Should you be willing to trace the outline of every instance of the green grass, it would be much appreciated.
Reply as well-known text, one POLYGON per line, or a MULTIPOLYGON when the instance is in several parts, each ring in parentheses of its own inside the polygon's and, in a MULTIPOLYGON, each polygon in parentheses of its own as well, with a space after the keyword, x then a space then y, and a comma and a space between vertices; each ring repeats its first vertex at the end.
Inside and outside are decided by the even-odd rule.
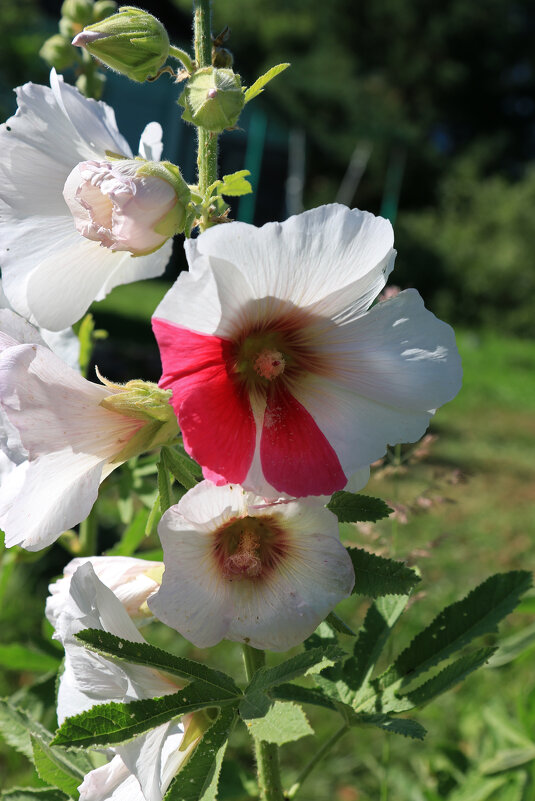
MULTIPOLYGON (((403 447, 399 465, 395 453, 374 468, 366 493, 380 496, 397 508, 397 517, 376 524, 343 528, 347 541, 418 565, 423 580, 394 640, 394 651, 400 650, 420 626, 429 622, 444 604, 460 598, 492 572, 533 566, 535 553, 533 510, 535 495, 535 342, 501 337, 494 332, 462 332, 457 336, 464 364, 464 386, 457 398, 437 413, 429 430, 434 439, 423 448, 403 447)), ((298 799, 345 801, 432 801, 447 797, 454 784, 470 787, 470 772, 510 744, 503 740, 504 720, 516 731, 535 731, 535 679, 529 653, 502 669, 480 671, 461 687, 414 716, 430 730, 425 742, 421 745, 373 730, 356 730, 339 742, 328 760, 313 773, 298 799)), ((0 620, 6 641, 20 632, 24 641, 38 636, 47 569, 45 563, 17 565, 10 579, 0 620), (28 591, 28 582, 38 569, 38 587, 28 591)), ((123 287, 93 309, 98 326, 113 319, 115 334, 129 338, 132 326, 144 324, 168 285, 144 283, 123 287)), ((493 801, 530 801, 535 795, 533 788, 522 789, 528 773, 521 769, 506 775, 505 783, 485 797, 493 801)), ((0 743, 0 771, 8 775, 6 787, 28 782, 33 774, 27 763, 0 743)), ((282 749, 282 762, 288 785, 315 748, 311 737, 282 749)), ((211 663, 238 675, 241 670, 239 648, 225 642, 208 654, 211 663)), ((155 626, 150 630, 161 645, 204 658, 167 628, 155 626)), ((361 622, 367 603, 352 597, 336 610, 355 628, 361 622)), ((311 711, 310 718, 321 739, 325 739, 339 726, 335 718, 324 712, 311 711)), ((252 763, 243 751, 245 731, 235 737, 229 753, 250 771, 252 763)), ((32 677, 6 673, 0 684, 5 693, 25 685, 32 677)), ((510 632, 532 621, 533 613, 516 613, 503 629, 510 632)), ((57 559, 47 573, 57 572, 57 559)))

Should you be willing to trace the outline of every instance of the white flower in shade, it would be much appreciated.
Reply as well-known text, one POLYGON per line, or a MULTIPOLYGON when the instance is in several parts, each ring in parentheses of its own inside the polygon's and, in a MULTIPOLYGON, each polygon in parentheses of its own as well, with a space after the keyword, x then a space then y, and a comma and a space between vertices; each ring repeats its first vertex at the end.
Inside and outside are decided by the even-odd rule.
POLYGON ((64 531, 87 517, 97 497, 99 484, 113 469, 132 456, 168 441, 177 434, 176 420, 165 396, 158 397, 159 389, 143 382, 130 382, 123 386, 102 386, 86 380, 47 348, 35 328, 10 310, 0 310, 0 405, 2 412, 24 451, 15 467, 4 480, 0 489, 0 527, 5 533, 7 547, 17 544, 29 550, 38 550, 50 544, 64 531))
MULTIPOLYGON (((54 638, 59 640, 65 648, 65 667, 58 686, 57 715, 60 724, 68 717, 87 711, 96 704, 115 701, 123 703, 177 692, 181 688, 164 675, 153 669, 107 659, 88 650, 74 638, 75 633, 88 628, 99 629, 133 642, 145 642, 121 602, 97 577, 90 561, 77 568, 68 585, 64 584, 59 592, 63 603, 58 615, 57 599, 48 598, 46 613, 55 630, 54 638)), ((109 763, 87 774, 79 788, 81 801, 160 801, 176 772, 197 741, 195 734, 201 734, 196 717, 192 716, 181 723, 168 722, 111 750, 115 755, 109 763), (184 738, 184 727, 193 729, 184 738)), ((51 584, 52 593, 59 594, 51 584)))
POLYGON ((160 348, 163 370, 160 386, 173 390, 172 402, 179 421, 187 451, 203 466, 205 477, 218 482, 236 482, 263 495, 273 486, 277 492, 297 496, 329 494, 344 487, 350 475, 384 455, 387 444, 416 441, 424 432, 435 409, 455 396, 461 385, 461 366, 452 329, 426 310, 418 293, 410 289, 370 309, 392 268, 395 256, 392 227, 386 219, 332 204, 259 228, 239 222, 214 227, 185 244, 190 270, 182 274, 154 313, 153 326, 160 348))
POLYGON ((71 560, 64 568, 63 577, 49 587, 51 595, 47 602, 47 617, 55 627, 57 618, 63 609, 66 597, 68 596, 72 577, 81 565, 91 563, 96 575, 116 596, 123 605, 130 618, 140 624, 147 622, 147 618, 152 616, 147 606, 147 600, 160 586, 164 568, 164 563, 125 556, 97 556, 93 557, 81 557, 71 560))
POLYGON ((164 552, 165 572, 160 590, 149 598, 148 605, 155 615, 199 647, 210 647, 225 638, 276 651, 286 650, 302 642, 330 612, 338 602, 350 594, 354 583, 354 573, 350 557, 340 542, 337 518, 316 499, 293 500, 268 503, 237 485, 216 486, 207 480, 191 490, 163 515, 158 529, 164 552))
MULTIPOLYGON (((59 330, 79 320, 93 300, 101 300, 114 286, 162 274, 170 257, 171 241, 152 254, 134 258, 130 252, 113 250, 112 199, 95 185, 91 194, 92 179, 83 176, 92 171, 98 176, 109 169, 110 153, 131 159, 132 154, 128 144, 118 131, 112 109, 103 103, 87 99, 52 70, 50 88, 30 83, 17 89, 18 111, 0 129, 0 258, 5 292, 13 308, 28 319, 48 329, 59 330), (79 187, 79 212, 74 218, 70 210, 79 187), (80 221, 82 214, 93 221, 81 235, 80 221)), ((161 153, 161 127, 152 122, 141 136, 140 156, 157 161, 161 153)), ((151 221, 159 219, 153 205, 162 199, 149 180, 149 191, 141 190, 134 204, 136 219, 149 208, 151 221)), ((138 253, 158 246, 157 240, 144 241, 142 232, 132 251, 138 253)), ((123 248, 128 237, 125 220, 129 215, 124 213, 118 224, 123 248)), ((165 196, 161 212, 164 217, 169 205, 169 187, 163 187, 165 196)), ((117 205, 125 207, 127 196, 118 189, 117 205)))

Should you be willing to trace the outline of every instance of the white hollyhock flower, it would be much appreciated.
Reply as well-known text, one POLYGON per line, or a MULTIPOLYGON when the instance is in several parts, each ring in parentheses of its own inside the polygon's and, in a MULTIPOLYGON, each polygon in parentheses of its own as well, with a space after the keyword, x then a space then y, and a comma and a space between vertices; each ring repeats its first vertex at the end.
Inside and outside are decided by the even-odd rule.
MULTIPOLYGON (((132 154, 128 144, 118 131, 112 109, 103 103, 85 98, 73 87, 65 83, 53 70, 50 78, 51 88, 29 83, 17 89, 18 112, 0 127, 0 260, 6 295, 15 310, 31 321, 51 330, 62 329, 78 320, 93 301, 102 299, 114 286, 159 275, 163 272, 171 254, 171 240, 154 253, 134 258, 131 253, 102 247, 98 237, 87 238, 79 233, 64 195, 66 183, 69 197, 75 190, 72 175, 80 163, 109 163, 108 152, 131 159, 132 154)), ((144 158, 159 159, 161 152, 161 127, 152 122, 141 136, 140 153, 144 158)), ((99 211, 110 216, 103 207, 109 208, 111 201, 102 195, 99 211)), ((87 215, 97 208, 96 201, 86 209, 87 215)))
POLYGON ((5 533, 7 547, 17 544, 29 550, 37 550, 51 544, 63 531, 86 519, 97 497, 99 484, 112 470, 133 455, 168 441, 176 431, 176 421, 165 397, 158 400, 162 407, 137 409, 128 385, 110 388, 90 382, 69 367, 45 345, 35 328, 11 311, 0 309, 0 406, 11 430, 15 429, 23 451, 16 466, 3 481, 0 490, 0 527, 5 533))
POLYGON ((154 313, 153 326, 161 352, 163 371, 160 387, 170 388, 187 451, 204 467, 204 476, 217 482, 237 482, 260 494, 267 494, 271 485, 277 492, 297 496, 329 494, 344 487, 350 475, 384 455, 387 444, 416 441, 424 432, 435 409, 455 396, 461 384, 461 366, 452 329, 426 310, 418 293, 410 289, 370 309, 392 268, 395 256, 392 227, 386 219, 332 204, 259 228, 239 222, 213 227, 185 245, 190 271, 182 274, 154 313))
POLYGON ((225 638, 276 651, 286 650, 302 642, 340 601, 351 593, 354 582, 354 573, 350 557, 340 542, 337 518, 316 499, 282 501, 270 503, 236 485, 216 486, 205 480, 191 490, 163 515, 158 529, 164 552, 165 569, 161 589, 147 600, 149 607, 158 618, 174 628, 199 647, 210 647, 225 638))
POLYGON ((57 618, 62 611, 70 586, 73 575, 82 564, 91 563, 96 575, 116 596, 123 605, 131 619, 142 625, 150 614, 147 605, 147 600, 160 586, 164 568, 164 563, 125 556, 94 556, 92 557, 78 557, 72 560, 64 567, 63 577, 49 587, 51 595, 47 602, 47 616, 55 628, 57 618))
MULTIPOLYGON (((119 600, 97 577, 91 563, 87 562, 77 569, 68 585, 64 583, 59 591, 63 602, 58 614, 57 599, 48 599, 46 613, 55 630, 54 638, 59 640, 65 648, 65 667, 59 682, 57 716, 60 724, 68 717, 87 711, 96 704, 114 701, 122 703, 176 692, 180 687, 164 675, 153 669, 107 659, 87 649, 73 638, 76 633, 87 628, 99 629, 133 642, 145 642, 119 600)), ((160 801, 177 770, 197 741, 189 735, 187 745, 184 739, 184 730, 195 718, 188 718, 186 722, 164 724, 122 745, 110 749, 115 755, 109 763, 87 774, 79 788, 81 801, 160 801)), ((52 584, 50 590, 57 595, 58 591, 52 584)))

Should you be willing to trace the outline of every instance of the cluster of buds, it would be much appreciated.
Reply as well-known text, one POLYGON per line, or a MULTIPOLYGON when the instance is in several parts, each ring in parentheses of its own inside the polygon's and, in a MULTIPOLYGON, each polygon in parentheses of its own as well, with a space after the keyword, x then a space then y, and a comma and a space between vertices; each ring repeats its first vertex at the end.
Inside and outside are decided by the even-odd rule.
MULTIPOLYGON (((65 0, 61 8, 61 16, 59 24, 59 32, 50 37, 45 41, 40 50, 40 56, 52 67, 60 72, 64 70, 78 65, 80 60, 78 52, 72 43, 73 38, 77 36, 87 25, 98 24, 117 11, 117 3, 112 0, 65 0)), ((103 73, 95 73, 94 90, 97 86, 101 91, 104 81, 103 73)), ((86 77, 83 73, 78 77, 77 86, 84 94, 86 77)), ((93 96, 100 95, 99 90, 92 92, 93 96)))

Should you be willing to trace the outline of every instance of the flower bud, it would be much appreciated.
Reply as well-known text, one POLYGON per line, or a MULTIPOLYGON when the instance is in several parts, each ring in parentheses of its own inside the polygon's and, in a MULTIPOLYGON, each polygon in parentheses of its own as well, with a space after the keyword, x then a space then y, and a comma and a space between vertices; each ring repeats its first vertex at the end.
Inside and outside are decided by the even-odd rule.
POLYGON ((239 76, 230 69, 207 67, 196 71, 188 81, 179 101, 184 107, 183 119, 215 133, 219 133, 236 125, 241 111, 244 105, 244 94, 239 76))
POLYGON ((113 0, 97 0, 94 5, 93 10, 93 21, 98 22, 116 13, 117 9, 117 3, 113 0))
POLYGON ((89 97, 98 100, 102 97, 103 92, 106 81, 105 75, 99 71, 95 71, 91 76, 84 74, 79 75, 75 83, 77 88, 85 97, 89 97))
POLYGON ((112 69, 127 76, 135 81, 142 82, 155 75, 165 62, 169 54, 169 39, 165 28, 155 17, 137 8, 127 6, 121 8, 119 12, 87 27, 72 40, 74 45, 84 47, 95 57, 112 69))
POLYGON ((141 380, 132 380, 123 385, 113 383, 101 376, 97 371, 100 380, 109 388, 113 390, 113 394, 106 396, 99 404, 106 409, 121 415, 146 422, 131 438, 123 449, 115 455, 113 462, 121 463, 138 454, 170 443, 175 439, 179 432, 177 420, 173 409, 170 403, 171 392, 160 388, 155 384, 141 380))
POLYGON ((58 71, 62 71, 72 65, 76 57, 76 52, 70 43, 63 38, 60 34, 55 34, 45 41, 38 54, 52 67, 58 71))
POLYGON ((66 17, 79 25, 84 26, 93 20, 93 4, 92 0, 64 0, 61 9, 61 16, 66 17))
POLYGON ((137 256, 149 254, 161 247, 170 237, 184 229, 187 205, 190 199, 190 191, 176 166, 167 162, 148 162, 141 159, 119 159, 110 161, 88 161, 79 163, 71 172, 64 186, 63 196, 73 216, 76 229, 87 238, 100 243, 113 251, 128 251, 137 256))
MULTIPOLYGON (((71 41, 75 35, 79 33, 83 26, 73 21, 67 17, 62 17, 59 22, 59 31, 62 37, 66 40, 70 47, 72 47, 71 41)), ((74 50, 75 54, 77 52, 74 50)))

